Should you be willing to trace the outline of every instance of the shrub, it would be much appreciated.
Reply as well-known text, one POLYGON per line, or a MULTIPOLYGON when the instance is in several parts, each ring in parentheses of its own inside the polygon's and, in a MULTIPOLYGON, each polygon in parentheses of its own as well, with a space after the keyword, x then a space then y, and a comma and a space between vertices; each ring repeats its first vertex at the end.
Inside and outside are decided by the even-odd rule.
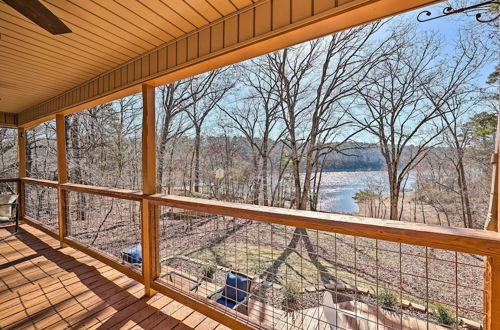
POLYGON ((455 324, 455 313, 443 305, 438 303, 436 303, 434 307, 434 315, 437 321, 441 324, 449 326, 454 326, 455 324))
POLYGON ((206 264, 201 267, 201 272, 204 277, 208 279, 213 279, 217 269, 217 266, 213 264, 206 264))
POLYGON ((378 295, 378 299, 382 307, 389 309, 393 309, 397 307, 398 305, 398 299, 397 295, 392 292, 387 290, 382 290, 378 295))
POLYGON ((285 291, 285 298, 287 302, 292 304, 297 302, 299 297, 300 291, 300 287, 294 283, 286 283, 284 287, 285 291))

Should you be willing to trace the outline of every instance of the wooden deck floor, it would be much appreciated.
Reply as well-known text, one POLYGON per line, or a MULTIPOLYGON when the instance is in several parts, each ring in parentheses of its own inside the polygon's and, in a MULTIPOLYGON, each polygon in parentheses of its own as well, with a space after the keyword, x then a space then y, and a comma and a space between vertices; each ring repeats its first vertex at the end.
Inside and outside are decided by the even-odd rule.
MULTIPOLYGON (((158 294, 150 298, 143 296, 143 286, 108 266, 72 248, 59 248, 59 243, 47 235, 27 225, 23 225, 20 235, 0 242, 0 329, 58 329, 63 328, 98 329, 228 329, 216 322, 168 297, 158 294)), ((0 237, 7 235, 7 230, 0 228, 0 237)))

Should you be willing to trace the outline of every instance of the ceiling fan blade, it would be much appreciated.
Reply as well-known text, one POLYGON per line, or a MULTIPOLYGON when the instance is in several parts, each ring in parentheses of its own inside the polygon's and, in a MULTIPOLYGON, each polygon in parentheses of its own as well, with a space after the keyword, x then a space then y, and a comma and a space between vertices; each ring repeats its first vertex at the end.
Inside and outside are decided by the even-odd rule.
POLYGON ((72 32, 65 24, 46 7, 42 3, 37 0, 3 0, 5 3, 33 22, 52 34, 54 35, 68 33, 72 32))

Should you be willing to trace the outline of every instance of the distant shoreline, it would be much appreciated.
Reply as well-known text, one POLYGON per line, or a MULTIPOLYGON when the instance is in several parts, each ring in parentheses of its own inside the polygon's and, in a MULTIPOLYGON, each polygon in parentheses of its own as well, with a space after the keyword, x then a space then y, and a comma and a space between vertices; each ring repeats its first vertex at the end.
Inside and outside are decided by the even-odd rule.
MULTIPOLYGON (((385 171, 382 169, 347 169, 343 170, 325 170, 321 173, 331 173, 348 172, 380 172, 385 171)), ((299 173, 303 174, 306 173, 302 171, 299 173)))

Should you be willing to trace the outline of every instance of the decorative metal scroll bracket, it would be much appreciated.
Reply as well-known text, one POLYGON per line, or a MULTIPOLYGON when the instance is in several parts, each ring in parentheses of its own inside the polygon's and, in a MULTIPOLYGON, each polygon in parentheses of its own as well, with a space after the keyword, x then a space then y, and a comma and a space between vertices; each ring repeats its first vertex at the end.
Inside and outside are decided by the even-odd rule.
POLYGON ((455 14, 462 13, 475 13, 475 17, 477 21, 483 23, 487 23, 492 22, 500 17, 500 13, 497 13, 490 11, 491 5, 500 5, 500 1, 496 0, 494 1, 488 1, 462 8, 456 9, 450 6, 444 8, 441 15, 430 17, 432 14, 430 11, 426 10, 419 13, 417 17, 417 22, 425 22, 433 20, 455 14), (493 17, 483 18, 483 14, 488 13, 493 14, 493 17))

